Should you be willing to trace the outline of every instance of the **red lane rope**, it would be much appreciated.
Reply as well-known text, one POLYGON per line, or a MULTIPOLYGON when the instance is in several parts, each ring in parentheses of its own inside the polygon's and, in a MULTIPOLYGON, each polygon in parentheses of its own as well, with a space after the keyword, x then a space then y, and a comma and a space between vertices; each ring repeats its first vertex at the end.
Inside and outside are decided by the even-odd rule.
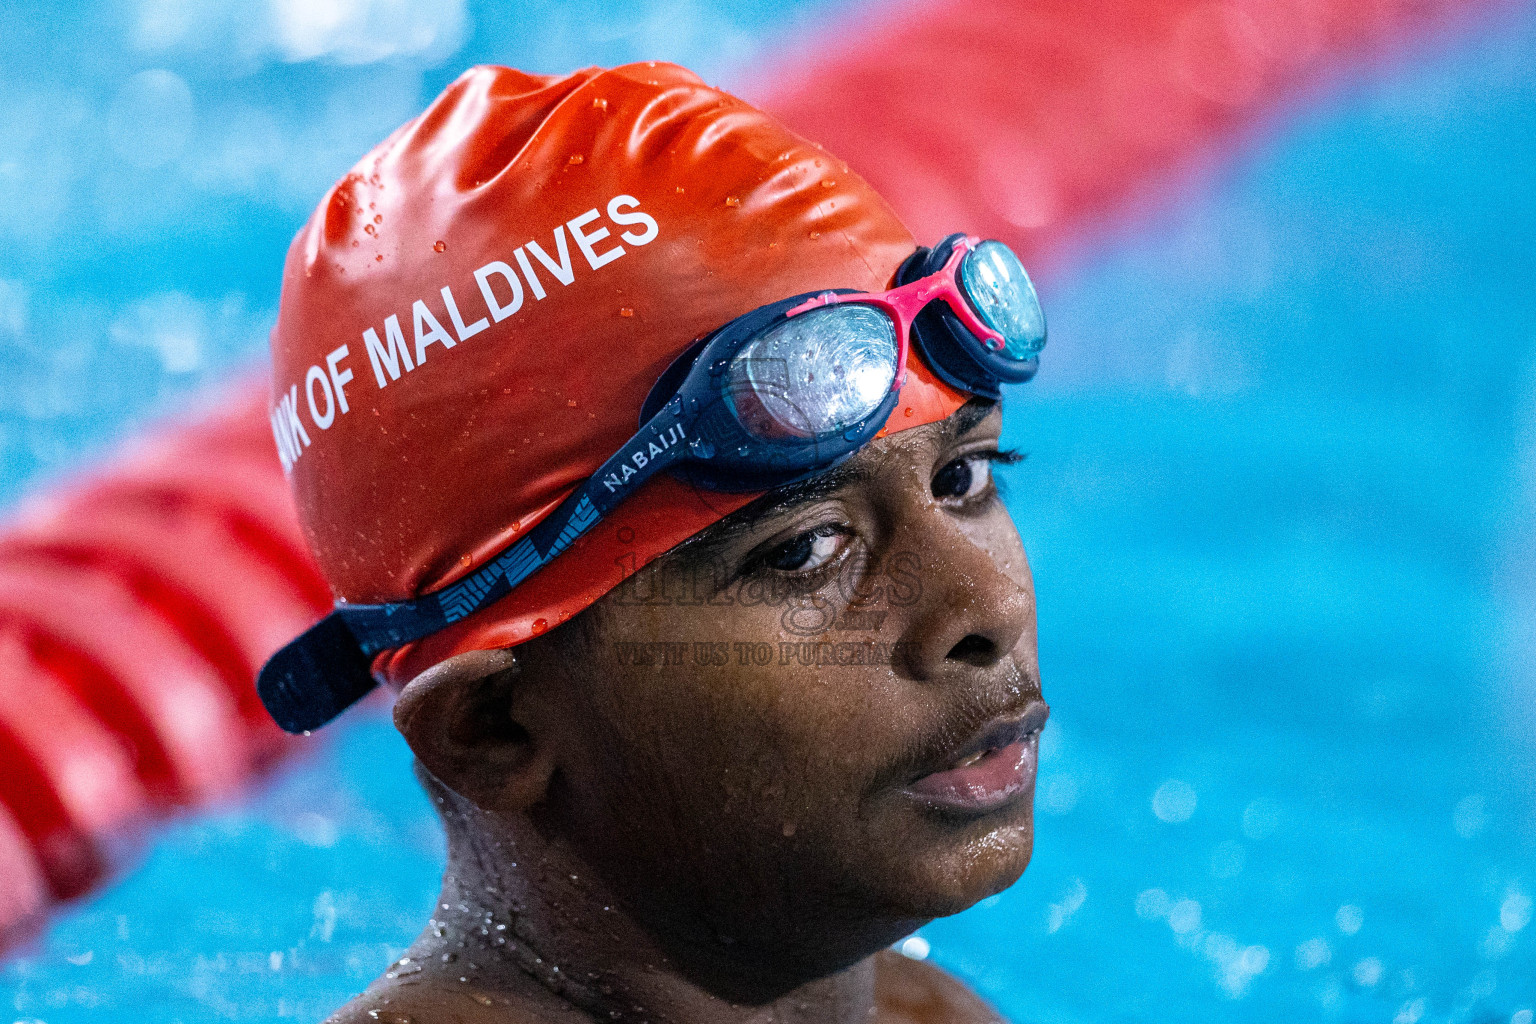
POLYGON ((1371 53, 1419 37, 1489 4, 1460 0, 1161 0, 995 0, 986 4, 952 2, 911 8, 873 28, 857 24, 821 36, 840 40, 838 53, 813 52, 801 68, 775 67, 772 81, 749 91, 804 135, 825 145, 890 199, 921 241, 962 229, 1012 243, 1031 267, 1071 230, 1111 210, 1162 172, 1223 140, 1342 63, 1357 65, 1371 53))

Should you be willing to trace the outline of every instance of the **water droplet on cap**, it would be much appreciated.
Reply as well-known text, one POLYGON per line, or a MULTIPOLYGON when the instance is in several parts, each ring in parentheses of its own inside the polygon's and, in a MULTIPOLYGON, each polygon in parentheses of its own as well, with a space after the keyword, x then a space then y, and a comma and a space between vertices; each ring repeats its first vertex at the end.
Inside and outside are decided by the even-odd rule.
POLYGON ((568 163, 572 165, 578 165, 584 163, 584 156, 581 154, 572 154, 568 159, 568 163))
POLYGON ((740 199, 734 196, 730 196, 725 199, 725 204, 729 207, 740 207, 740 199))
POLYGON ((608 102, 606 98, 594 98, 592 103, 593 108, 606 111, 608 107, 608 102))
POLYGON ((634 309, 627 307, 621 307, 618 314, 622 317, 634 317, 634 309))
POLYGON ((446 242, 442 240, 437 240, 433 247, 435 252, 442 253, 446 251, 446 242))

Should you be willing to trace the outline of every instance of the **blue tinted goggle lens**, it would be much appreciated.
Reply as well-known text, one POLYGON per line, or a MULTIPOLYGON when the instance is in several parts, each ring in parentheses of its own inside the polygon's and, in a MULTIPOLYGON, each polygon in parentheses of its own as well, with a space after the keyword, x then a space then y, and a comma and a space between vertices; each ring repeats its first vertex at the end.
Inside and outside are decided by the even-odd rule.
POLYGON ((964 257, 960 270, 960 283, 981 319, 1003 336, 1004 342, 998 352, 1013 360, 1024 361, 1035 357, 1042 350, 1046 336, 1045 320, 1034 287, 1020 261, 1007 247, 996 241, 983 241, 964 257))
POLYGON ((741 424, 760 438, 816 438, 837 435, 872 414, 888 396, 894 382, 899 352, 894 324, 882 310, 866 305, 849 303, 806 312, 782 322, 745 346, 732 358, 726 384, 741 424))

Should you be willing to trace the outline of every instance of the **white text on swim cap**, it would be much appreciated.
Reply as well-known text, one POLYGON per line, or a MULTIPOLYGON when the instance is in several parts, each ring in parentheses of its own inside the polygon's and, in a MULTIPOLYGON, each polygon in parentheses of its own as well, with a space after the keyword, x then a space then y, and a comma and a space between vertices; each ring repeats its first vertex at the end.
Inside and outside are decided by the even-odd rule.
MULTIPOLYGON (((448 350, 517 313, 525 304, 524 280, 535 301, 546 299, 548 292, 533 262, 540 264, 554 283, 568 287, 576 281, 578 263, 572 258, 568 236, 594 272, 624 256, 628 250, 619 240, 632 246, 645 246, 659 235, 659 226, 653 216, 639 210, 640 201, 630 195, 618 195, 605 204, 607 219, 620 232, 609 248, 598 250, 598 245, 611 238, 609 227, 588 228, 604 216, 596 206, 555 227, 553 234, 554 257, 537 239, 528 241, 510 253, 521 274, 505 261, 494 260, 472 272, 486 315, 467 323, 450 285, 441 286, 438 293, 454 334, 450 334, 426 300, 417 299, 410 305, 414 345, 408 344, 398 314, 391 314, 383 321, 384 340, 371 325, 361 335, 377 387, 381 390, 425 363, 434 342, 448 350)), ((353 372, 339 364, 349 355, 347 345, 328 353, 324 364, 308 367, 303 386, 308 402, 301 402, 297 383, 280 395, 269 417, 285 473, 313 442, 298 413, 307 404, 310 420, 318 430, 327 430, 350 409, 342 386, 353 380, 353 372)), ((480 310, 464 307, 472 315, 480 310)))

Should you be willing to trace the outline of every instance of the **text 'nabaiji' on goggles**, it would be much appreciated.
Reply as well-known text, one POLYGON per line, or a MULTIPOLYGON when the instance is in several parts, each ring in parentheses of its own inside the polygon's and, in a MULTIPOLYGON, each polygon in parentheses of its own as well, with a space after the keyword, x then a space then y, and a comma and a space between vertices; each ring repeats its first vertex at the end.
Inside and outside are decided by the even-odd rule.
POLYGON ((258 690, 271 716, 288 732, 310 731, 333 718, 376 686, 370 666, 375 655, 421 639, 494 603, 565 550, 652 475, 665 468, 692 484, 715 490, 744 492, 774 489, 835 467, 879 433, 898 401, 910 348, 915 345, 934 374, 960 390, 997 399, 1001 384, 1028 381, 1035 373, 1047 326, 1033 286, 1017 256, 1003 243, 954 234, 931 249, 920 248, 898 269, 895 288, 879 293, 838 290, 796 295, 734 319, 689 348, 662 374, 642 407, 640 430, 534 528, 475 572, 445 588, 409 601, 372 605, 339 603, 333 612, 270 658, 259 675, 258 690))

